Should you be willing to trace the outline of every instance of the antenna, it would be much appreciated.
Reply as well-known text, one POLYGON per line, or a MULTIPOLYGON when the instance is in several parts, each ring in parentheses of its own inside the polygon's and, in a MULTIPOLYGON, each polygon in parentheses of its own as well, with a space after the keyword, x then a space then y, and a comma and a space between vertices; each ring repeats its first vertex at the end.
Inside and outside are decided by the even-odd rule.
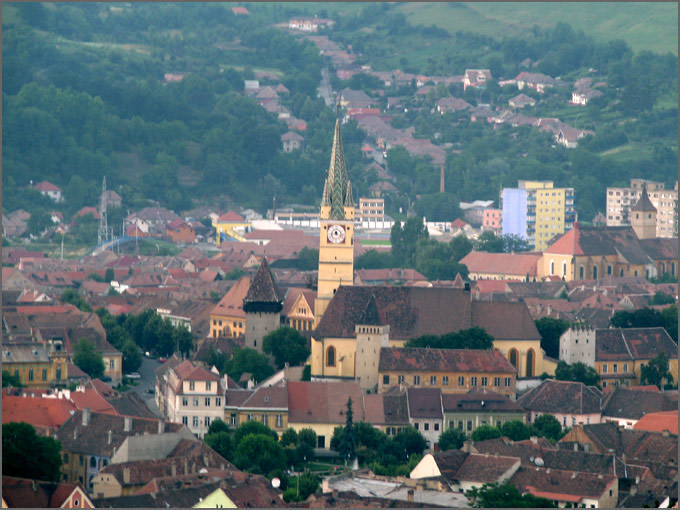
POLYGON ((104 175, 103 180, 102 189, 102 193, 100 199, 100 208, 99 212, 100 216, 100 222, 98 232, 98 246, 101 246, 104 242, 108 240, 109 234, 108 226, 107 221, 107 203, 106 182, 106 178, 104 175))

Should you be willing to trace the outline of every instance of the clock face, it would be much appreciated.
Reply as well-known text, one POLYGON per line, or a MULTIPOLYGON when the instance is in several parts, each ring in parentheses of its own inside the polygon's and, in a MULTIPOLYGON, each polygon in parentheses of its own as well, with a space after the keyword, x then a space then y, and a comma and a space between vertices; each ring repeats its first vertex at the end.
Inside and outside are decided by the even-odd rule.
POLYGON ((341 243, 345 240, 345 236, 346 236, 344 227, 340 225, 331 225, 328 229, 327 237, 329 242, 336 244, 341 243))

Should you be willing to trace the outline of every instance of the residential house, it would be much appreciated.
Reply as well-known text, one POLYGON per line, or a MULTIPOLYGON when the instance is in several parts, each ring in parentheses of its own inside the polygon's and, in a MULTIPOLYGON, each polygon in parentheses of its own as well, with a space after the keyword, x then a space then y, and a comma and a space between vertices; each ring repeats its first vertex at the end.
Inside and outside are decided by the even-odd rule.
POLYGON ((521 463, 519 458, 513 457, 473 453, 460 450, 450 450, 433 454, 427 453, 408 475, 411 480, 423 480, 428 485, 434 485, 441 490, 457 492, 466 492, 471 489, 494 483, 501 484, 514 475, 520 467, 521 463))
POLYGON ((593 386, 587 386, 581 382, 565 381, 547 379, 538 386, 531 389, 516 400, 518 404, 527 410, 530 424, 534 422, 536 418, 544 414, 552 414, 564 428, 582 424, 601 423, 601 407, 603 395, 599 389, 593 386))
POLYGON ((494 209, 488 208, 483 211, 482 226, 482 231, 490 230, 495 233, 499 233, 502 228, 502 209, 494 209))
POLYGON ((442 114, 449 112, 454 112, 470 108, 473 106, 463 100, 459 98, 451 97, 445 97, 438 100, 436 108, 438 113, 442 114))
POLYGON ((213 420, 224 418, 224 403, 226 384, 217 374, 187 360, 174 365, 175 360, 170 360, 158 369, 156 376, 156 403, 163 414, 169 421, 183 424, 199 437, 203 437, 213 420))
POLYGON ((40 192, 44 196, 46 196, 56 202, 63 202, 63 194, 61 188, 47 181, 42 181, 35 184, 33 188, 40 192))
POLYGON ((10 343, 5 342, 2 347, 2 369, 19 378, 22 385, 31 388, 47 388, 54 385, 66 383, 67 373, 66 367, 67 359, 66 352, 58 350, 42 343, 32 342, 10 343))
POLYGON ((509 105, 514 108, 523 108, 526 106, 533 106, 536 104, 536 100, 524 94, 519 94, 508 101, 509 105))
POLYGON ((210 314, 210 336, 214 338, 221 336, 226 336, 237 337, 246 333, 246 317, 243 307, 243 301, 247 294, 250 287, 250 279, 247 275, 239 279, 229 290, 213 309, 210 314))
POLYGON ((234 239, 237 241, 243 241, 241 235, 251 224, 235 211, 229 211, 226 213, 222 214, 212 221, 212 225, 216 230, 216 243, 219 248, 223 240, 234 239))
POLYGON ((94 504, 83 488, 82 484, 76 483, 63 483, 37 480, 7 476, 2 476, 2 508, 95 508, 94 504))
POLYGON ((491 253, 487 252, 471 251, 459 262, 468 268, 468 278, 476 280, 490 279, 495 280, 535 281, 538 273, 538 264, 542 257, 542 253, 491 253))
POLYGON ((615 423, 620 426, 627 428, 634 428, 639 419, 649 414, 674 410, 677 417, 678 401, 677 394, 671 395, 656 391, 650 391, 645 389, 625 388, 618 387, 606 396, 602 403, 602 421, 615 423))
POLYGON ((122 206, 122 198, 116 191, 112 190, 106 190, 99 197, 100 203, 103 197, 104 198, 108 207, 113 208, 118 208, 122 206))
POLYGON ((549 76, 539 73, 522 72, 516 76, 514 80, 519 90, 522 90, 525 86, 534 90, 540 93, 544 93, 546 88, 558 85, 558 81, 549 76))
POLYGON ((484 211, 491 207, 493 204, 493 200, 476 200, 472 202, 459 202, 459 207, 463 212, 466 220, 475 226, 479 227, 483 221, 484 211))
POLYGON ((316 292, 310 289, 306 289, 293 287, 289 287, 286 291, 282 310, 281 311, 281 322, 286 325, 295 329, 302 333, 312 330, 314 318, 313 306, 316 296, 316 292))
POLYGON ((363 395, 358 382, 296 382, 290 381, 287 386, 288 392, 288 425, 298 432, 305 428, 310 428, 317 433, 317 448, 330 449, 330 443, 335 427, 344 426, 346 421, 346 415, 348 399, 352 400, 354 422, 365 421, 365 412, 363 395))
POLYGON ((471 390, 490 389, 513 398, 515 394, 516 368, 497 350, 409 348, 394 348, 388 347, 380 349, 379 379, 378 392, 384 392, 396 384, 412 387, 436 387, 444 393, 466 393, 471 390))
POLYGON ((667 432, 676 436, 678 436, 678 429, 679 417, 678 410, 671 411, 651 412, 644 415, 634 424, 633 428, 636 430, 660 432, 667 432))
MULTIPOLYGON (((269 427, 278 433, 280 437, 288 427, 288 391, 285 383, 273 386, 259 387, 250 393, 247 397, 238 407, 238 425, 251 421, 257 421, 269 427)), ((233 399, 227 403, 233 404, 233 399)), ((229 392, 229 397, 233 393, 229 392)))
POLYGON ((428 449, 434 449, 434 445, 438 443, 441 434, 444 426, 444 417, 442 407, 442 394, 440 388, 425 388, 409 387, 406 392, 407 398, 409 420, 412 426, 422 434, 426 441, 428 449))
POLYGON ((161 420, 136 418, 102 413, 96 413, 87 408, 75 412, 59 429, 56 434, 56 438, 61 442, 62 468, 62 477, 64 482, 77 482, 81 484, 89 491, 92 487, 91 482, 101 469, 112 462, 113 455, 127 437, 139 434, 161 434, 165 432, 176 432, 181 429, 181 425, 165 423, 161 420))
POLYGON ((482 88, 485 87, 487 82, 492 79, 491 72, 487 69, 466 69, 463 80, 463 86, 465 91, 469 87, 478 87, 482 88))
POLYGON ((365 394, 364 397, 366 416, 366 421, 389 436, 393 436, 400 432, 412 426, 410 421, 407 397, 407 392, 395 386, 390 391, 380 394, 365 394))
POLYGON ((284 152, 288 153, 301 148, 305 138, 297 133, 289 131, 281 136, 281 140, 283 147, 284 152))
POLYGON ((596 89, 592 89, 587 89, 574 90, 572 93, 571 104, 578 105, 586 106, 590 100, 599 97, 603 96, 602 92, 596 89))
POLYGON ((340 105, 344 108, 369 108, 376 102, 369 97, 366 93, 360 90, 353 90, 345 87, 340 93, 340 105))
POLYGON ((504 423, 511 421, 527 422, 527 411, 509 396, 491 391, 477 391, 473 390, 467 393, 452 394, 448 393, 442 393, 442 404, 444 415, 444 430, 457 429, 467 434, 471 434, 478 426, 489 425, 499 427, 504 423))
POLYGON ((173 243, 178 243, 189 244, 195 242, 196 236, 193 227, 188 223, 178 218, 167 224, 165 234, 173 243))
POLYGON ((38 434, 47 436, 54 435, 58 428, 64 424, 77 409, 75 404, 71 401, 64 399, 45 398, 41 395, 33 396, 24 392, 22 395, 2 394, 2 423, 24 422, 33 426, 38 434))

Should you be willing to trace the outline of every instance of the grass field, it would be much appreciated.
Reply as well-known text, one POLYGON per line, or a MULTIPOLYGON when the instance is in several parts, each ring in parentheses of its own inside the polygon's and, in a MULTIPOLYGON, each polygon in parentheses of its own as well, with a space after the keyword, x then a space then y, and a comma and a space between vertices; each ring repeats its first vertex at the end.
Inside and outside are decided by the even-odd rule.
POLYGON ((534 26, 549 27, 560 21, 568 23, 576 30, 580 29, 600 41, 623 39, 636 51, 647 50, 663 53, 670 52, 677 54, 678 38, 678 3, 654 2, 649 3, 639 2, 524 2, 408 3, 399 4, 400 9, 413 24, 435 25, 451 32, 464 31, 481 33, 498 39, 506 35, 520 37, 534 26))

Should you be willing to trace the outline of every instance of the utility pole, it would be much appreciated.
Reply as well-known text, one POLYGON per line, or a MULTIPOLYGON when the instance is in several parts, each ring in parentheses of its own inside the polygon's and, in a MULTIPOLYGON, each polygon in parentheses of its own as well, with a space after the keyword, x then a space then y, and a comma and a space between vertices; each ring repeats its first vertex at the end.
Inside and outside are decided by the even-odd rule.
POLYGON ((109 237, 109 231, 107 221, 107 205, 106 182, 106 178, 104 175, 103 179, 102 192, 100 199, 100 222, 98 232, 98 246, 107 241, 109 237))

